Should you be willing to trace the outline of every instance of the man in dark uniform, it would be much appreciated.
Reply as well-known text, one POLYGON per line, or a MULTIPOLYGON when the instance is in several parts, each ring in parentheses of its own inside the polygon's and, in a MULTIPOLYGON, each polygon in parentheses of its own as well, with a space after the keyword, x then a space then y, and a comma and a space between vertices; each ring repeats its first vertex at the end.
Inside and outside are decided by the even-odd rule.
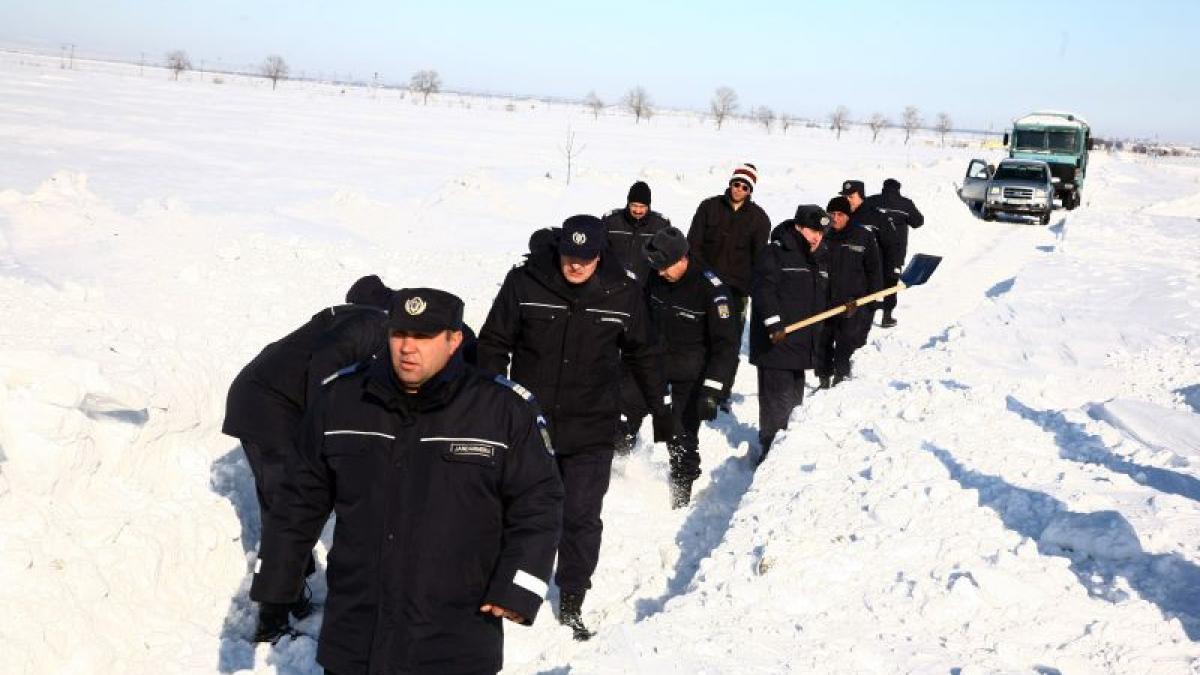
POLYGON ((833 386, 851 376, 851 358, 855 350, 864 345, 870 328, 871 311, 858 311, 856 299, 882 289, 881 263, 876 239, 871 232, 862 227, 849 224, 853 207, 845 196, 832 198, 826 209, 832 225, 823 238, 828 252, 829 292, 830 306, 842 304, 848 309, 845 313, 826 320, 821 339, 822 355, 816 369, 821 389, 833 386))
MULTIPOLYGON (((912 201, 900 194, 901 183, 892 177, 883 181, 882 193, 868 197, 863 201, 862 210, 880 214, 875 230, 881 254, 884 288, 895 286, 899 281, 906 257, 909 228, 920 228, 924 222, 923 216, 912 201)), ((893 314, 898 295, 893 293, 882 300, 883 315, 880 326, 884 328, 894 327, 897 323, 893 314)))
MULTIPOLYGON (((642 253, 643 246, 657 232, 670 226, 669 220, 656 211, 651 210, 651 189, 645 182, 637 181, 628 190, 626 207, 612 210, 602 219, 607 232, 608 247, 607 253, 618 261, 639 284, 645 285, 651 270, 642 253)), ((642 419, 649 413, 650 409, 634 379, 631 368, 624 366, 621 383, 622 411, 615 443, 615 452, 620 455, 627 455, 634 447, 642 419)))
MULTIPOLYGON (((314 399, 323 380, 333 375, 340 369, 364 361, 385 348, 384 323, 392 292, 377 276, 371 275, 357 280, 346 295, 348 304, 328 308, 316 314, 303 326, 265 348, 235 377, 228 392, 223 432, 240 440, 253 474, 260 511, 260 528, 264 533, 272 527, 282 505, 287 460, 295 453, 295 442, 303 414, 314 399)), ((261 606, 254 640, 259 641, 276 641, 286 627, 288 612, 300 619, 311 612, 307 591, 291 604, 265 604, 261 606)), ((315 572, 315 562, 310 555, 306 566, 305 577, 315 572)))
POLYGON ((536 246, 524 263, 508 272, 480 333, 478 353, 481 367, 492 373, 506 374, 533 393, 546 413, 565 492, 563 530, 555 579, 561 591, 559 621, 571 627, 578 640, 591 636, 582 621, 582 603, 598 561, 603 525, 600 515, 609 484, 620 405, 619 388, 621 358, 625 357, 654 414, 655 441, 667 441, 675 435, 669 402, 661 371, 661 350, 651 339, 642 288, 607 254, 604 224, 594 216, 577 215, 565 220, 555 243, 546 243, 547 236, 534 237, 536 246))
POLYGON ((689 245, 681 230, 669 227, 654 235, 644 246, 644 257, 657 274, 648 281, 646 292, 659 338, 664 341, 666 374, 670 387, 673 412, 681 428, 680 434, 668 444, 670 464, 670 498, 672 509, 689 504, 693 482, 700 476, 698 433, 701 421, 712 420, 731 381, 738 355, 739 338, 732 313, 729 291, 716 274, 697 257, 689 253, 689 245))
POLYGON ((651 210, 651 190, 647 183, 638 180, 629 188, 626 207, 609 211, 602 219, 607 234, 608 252, 617 259, 624 268, 629 271, 638 282, 644 285, 651 271, 642 253, 643 247, 655 233, 671 226, 670 221, 659 212, 651 210))
POLYGON ((337 515, 327 577, 329 589, 316 660, 330 673, 495 673, 502 667, 503 619, 531 624, 546 593, 561 521, 562 487, 538 412, 521 388, 478 371, 461 359, 462 300, 441 290, 421 288, 396 291, 387 322, 388 351, 367 368, 332 379, 305 416, 296 459, 291 465, 283 527, 264 540, 250 596, 261 602, 287 603, 298 595, 305 561, 332 509, 337 515))
POLYGON ((800 205, 793 220, 786 220, 774 229, 770 243, 756 266, 753 287, 753 317, 750 330, 750 359, 758 371, 760 463, 765 459, 777 433, 786 427, 792 411, 803 402, 805 369, 819 368, 822 325, 818 323, 787 334, 785 328, 790 324, 824 311, 828 305, 828 272, 825 266, 826 251, 822 244, 825 230, 830 225, 830 218, 818 205, 800 205))
POLYGON ((750 199, 757 182, 758 171, 753 164, 745 163, 735 169, 728 182, 728 188, 723 194, 706 199, 698 206, 687 235, 691 250, 697 252, 716 272, 730 288, 740 342, 754 266, 767 242, 771 227, 770 221, 765 211, 750 199))

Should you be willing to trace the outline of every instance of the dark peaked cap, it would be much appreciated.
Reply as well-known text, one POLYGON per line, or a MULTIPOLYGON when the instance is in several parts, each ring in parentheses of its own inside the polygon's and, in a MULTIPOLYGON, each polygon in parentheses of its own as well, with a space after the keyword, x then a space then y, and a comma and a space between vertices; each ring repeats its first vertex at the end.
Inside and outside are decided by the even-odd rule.
POLYGON ((424 288, 407 288, 397 290, 393 296, 387 324, 387 329, 432 334, 447 330, 457 331, 462 329, 463 301, 455 295, 438 289, 424 288))

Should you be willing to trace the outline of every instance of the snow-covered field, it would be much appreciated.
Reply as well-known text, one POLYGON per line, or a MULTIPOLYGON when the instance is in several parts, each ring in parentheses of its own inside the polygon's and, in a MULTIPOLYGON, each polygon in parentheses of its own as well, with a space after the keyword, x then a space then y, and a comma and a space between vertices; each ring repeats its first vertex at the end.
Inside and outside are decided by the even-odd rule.
MULTIPOLYGON (((394 92, 248 80, 186 74, 176 83, 161 71, 88 63, 62 71, 56 59, 0 54, 0 380, 0 673, 318 672, 310 636, 262 647, 245 642, 254 620, 246 595, 258 530, 252 479, 237 442, 219 434, 227 383, 260 348, 340 298, 355 277, 378 272, 390 286, 433 285, 461 294, 476 328, 532 229, 622 205, 629 183, 644 178, 654 188, 654 206, 685 228, 698 201, 722 189, 732 165, 749 159, 762 171, 756 198, 777 222, 808 201, 824 204, 844 178, 898 178, 928 218, 909 250, 946 256, 931 283, 901 295, 898 329, 874 331, 847 385, 810 395, 768 462, 753 473, 757 412, 753 368, 740 370, 732 413, 701 432, 705 472, 689 510, 668 510, 665 450, 645 445, 617 465, 605 509, 605 544, 585 617, 600 633, 590 643, 575 643, 545 607, 535 627, 507 629, 506 673, 1050 672, 1200 673, 1200 175, 1200 164, 1094 155, 1083 209, 1057 212, 1050 226, 977 220, 957 201, 953 184, 979 149, 940 147, 924 134, 905 147, 900 131, 885 132, 877 145, 860 129, 836 142, 827 130, 792 128, 784 135, 741 122, 719 132, 693 115, 662 113, 648 123, 538 102, 441 96, 422 107, 394 92), (562 151, 569 128, 585 146, 568 187, 562 151)), ((300 625, 315 635, 319 615, 300 625)))

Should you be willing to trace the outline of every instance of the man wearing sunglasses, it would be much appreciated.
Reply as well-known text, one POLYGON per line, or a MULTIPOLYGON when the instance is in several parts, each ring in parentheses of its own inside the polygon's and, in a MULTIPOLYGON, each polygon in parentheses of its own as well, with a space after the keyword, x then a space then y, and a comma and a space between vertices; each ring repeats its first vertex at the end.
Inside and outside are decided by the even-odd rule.
MULTIPOLYGON (((764 210, 752 201, 751 197, 757 182, 757 169, 754 164, 744 163, 734 170, 729 180, 728 188, 723 194, 708 198, 701 202, 693 218, 687 237, 690 247, 712 266, 721 279, 729 288, 740 344, 754 266, 767 244, 772 225, 764 210)), ((722 408, 728 410, 728 398, 722 408)), ((731 373, 730 386, 734 377, 731 373)))

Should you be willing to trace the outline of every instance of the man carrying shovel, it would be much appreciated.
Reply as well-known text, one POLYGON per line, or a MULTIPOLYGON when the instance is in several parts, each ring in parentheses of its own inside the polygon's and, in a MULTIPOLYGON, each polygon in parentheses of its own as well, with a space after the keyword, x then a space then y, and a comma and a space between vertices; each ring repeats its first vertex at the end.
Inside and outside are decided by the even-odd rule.
POLYGON ((821 338, 823 349, 815 369, 821 389, 826 389, 837 384, 851 376, 851 358, 854 352, 864 344, 871 325, 871 311, 858 312, 857 299, 883 289, 883 282, 880 253, 874 235, 863 227, 849 225, 852 209, 847 197, 839 196, 830 200, 826 209, 832 224, 824 239, 828 257, 830 307, 845 306, 844 314, 827 319, 821 338))

